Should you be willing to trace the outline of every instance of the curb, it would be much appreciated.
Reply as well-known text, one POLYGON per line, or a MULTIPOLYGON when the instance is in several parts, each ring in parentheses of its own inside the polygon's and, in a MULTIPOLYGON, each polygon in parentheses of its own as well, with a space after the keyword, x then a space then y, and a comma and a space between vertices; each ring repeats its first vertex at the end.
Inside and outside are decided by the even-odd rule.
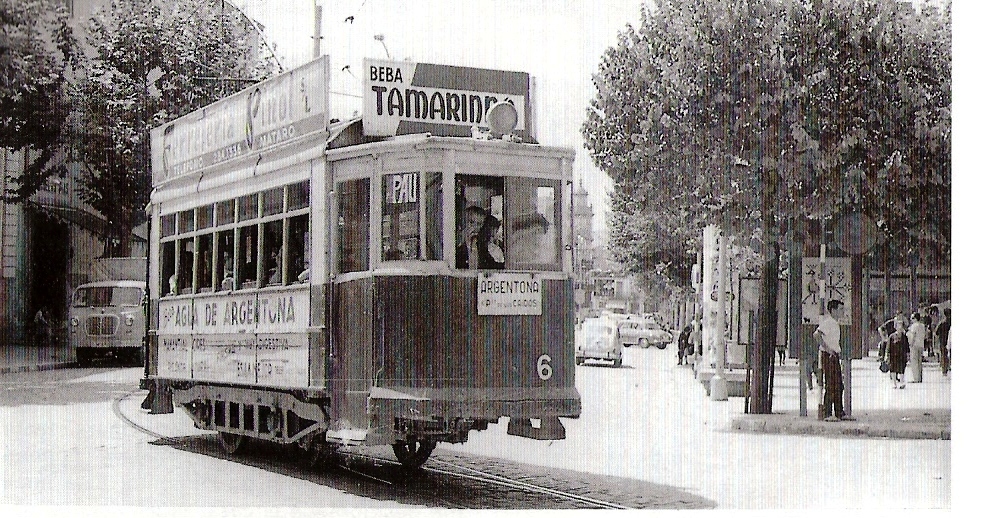
POLYGON ((867 423, 854 421, 828 422, 819 421, 814 418, 802 417, 795 420, 741 417, 732 419, 731 429, 735 431, 755 433, 858 437, 927 440, 951 440, 951 426, 932 424, 915 425, 902 428, 894 427, 886 423, 867 423))
POLYGON ((0 374, 32 372, 52 370, 71 367, 77 364, 73 361, 51 363, 14 366, 0 366, 0 374))

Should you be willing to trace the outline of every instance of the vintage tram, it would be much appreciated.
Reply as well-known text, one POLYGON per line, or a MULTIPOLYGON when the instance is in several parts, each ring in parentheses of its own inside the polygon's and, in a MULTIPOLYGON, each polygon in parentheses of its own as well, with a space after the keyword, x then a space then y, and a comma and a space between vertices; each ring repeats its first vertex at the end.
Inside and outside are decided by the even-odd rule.
POLYGON ((156 414, 185 408, 198 428, 218 431, 223 447, 234 453, 248 437, 298 445, 302 455, 314 457, 336 446, 391 445, 399 461, 410 467, 423 464, 438 441, 463 443, 471 432, 507 416, 507 433, 537 439, 564 439, 563 419, 580 416, 580 397, 574 385, 574 305, 571 248, 572 150, 498 139, 415 134, 387 137, 367 136, 363 120, 328 121, 326 96, 327 58, 322 58, 291 72, 259 84, 153 131, 154 187, 151 202, 150 326, 144 387, 151 389, 150 405, 156 414), (469 226, 473 215, 484 218, 469 226))

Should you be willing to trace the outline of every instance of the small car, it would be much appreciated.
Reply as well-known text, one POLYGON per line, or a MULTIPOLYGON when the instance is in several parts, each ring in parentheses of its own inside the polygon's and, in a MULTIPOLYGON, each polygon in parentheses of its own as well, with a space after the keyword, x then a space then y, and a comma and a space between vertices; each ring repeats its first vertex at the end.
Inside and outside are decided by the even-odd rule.
POLYGON ((588 318, 577 327, 575 360, 578 366, 589 360, 596 360, 611 361, 616 368, 622 366, 622 348, 617 325, 608 318, 588 318))
POLYGON ((651 345, 655 345, 658 349, 663 349, 674 340, 671 333, 662 329, 660 325, 653 320, 627 320, 621 323, 619 327, 619 333, 621 342, 626 348, 636 344, 641 348, 647 348, 651 345))

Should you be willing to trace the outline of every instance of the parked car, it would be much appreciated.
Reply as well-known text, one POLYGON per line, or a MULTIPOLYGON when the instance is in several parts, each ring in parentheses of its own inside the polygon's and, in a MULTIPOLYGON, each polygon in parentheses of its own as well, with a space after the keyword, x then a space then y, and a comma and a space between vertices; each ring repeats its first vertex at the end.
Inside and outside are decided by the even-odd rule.
POLYGON ((589 360, 600 360, 613 362, 613 367, 620 367, 622 363, 622 347, 618 333, 618 326, 610 319, 603 317, 599 318, 588 318, 578 326, 575 356, 576 364, 580 365, 589 360))
POLYGON ((620 324, 619 329, 620 341, 626 347, 637 345, 642 348, 646 348, 654 344, 658 349, 663 349, 674 340, 672 333, 662 329, 660 325, 653 320, 646 319, 644 320, 626 320, 620 324))

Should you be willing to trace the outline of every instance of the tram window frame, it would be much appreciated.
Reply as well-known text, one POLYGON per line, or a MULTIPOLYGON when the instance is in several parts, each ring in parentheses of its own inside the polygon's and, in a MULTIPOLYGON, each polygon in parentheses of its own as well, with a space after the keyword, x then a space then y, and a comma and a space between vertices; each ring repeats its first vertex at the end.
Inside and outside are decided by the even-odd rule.
POLYGON ((290 217, 286 219, 285 256, 287 260, 285 267, 287 283, 292 284, 309 282, 311 253, 310 232, 311 223, 309 213, 290 217))
POLYGON ((563 200, 560 180, 524 177, 511 177, 506 179, 506 215, 507 223, 503 222, 506 251, 506 267, 512 269, 558 271, 562 269, 562 208, 563 200), (540 239, 537 244, 531 246, 520 240, 517 233, 525 229, 538 227, 543 224, 543 236, 553 239, 540 239), (552 193, 552 210, 544 212, 551 212, 551 220, 547 218, 550 214, 543 214, 544 210, 537 205, 541 202, 530 199, 533 190, 537 193, 536 198, 540 198, 539 194, 542 189, 549 189, 552 193), (547 244, 553 246, 550 260, 528 260, 522 256, 521 251, 530 250, 541 254, 547 244), (536 216, 543 217, 537 223, 536 216))
MULTIPOLYGON (((471 234, 479 231, 484 224, 484 221, 468 221, 465 213, 470 211, 470 207, 476 207, 481 210, 485 220, 491 215, 499 220, 499 225, 504 232, 506 183, 507 177, 499 175, 471 174, 457 174, 455 180, 455 198, 454 202, 455 214, 454 245, 454 267, 458 269, 469 269, 470 261, 466 256, 469 237, 464 234, 471 234)), ((509 267, 506 262, 499 266, 479 266, 474 269, 501 269, 509 267)))
POLYGON ((235 285, 235 228, 230 228, 216 232, 216 260, 219 261, 216 265, 218 291, 230 291, 234 289, 235 285))
POLYGON ((259 192, 246 195, 237 198, 237 216, 236 223, 252 220, 259 217, 259 192))
MULTIPOLYGON (((467 269, 467 263, 459 260, 464 244, 464 212, 470 206, 477 206, 487 215, 495 216, 499 221, 501 237, 500 247, 504 256, 504 270, 562 271, 562 199, 561 182, 557 180, 519 176, 473 174, 457 174, 455 180, 455 251, 454 264, 457 269, 467 269), (534 245, 527 240, 532 236, 525 231, 542 227, 545 241, 541 238, 534 245), (548 189, 552 192, 551 207, 538 207, 549 204, 538 201, 540 189, 548 189), (547 249, 549 257, 531 257, 531 252, 540 253, 547 249)), ((488 267, 478 269, 499 269, 503 267, 488 267)))
POLYGON ((214 233, 208 232, 197 236, 196 251, 195 255, 197 260, 195 271, 196 283, 194 287, 196 293, 209 292, 214 291, 214 256, 215 252, 214 245, 214 233))
POLYGON ((304 181, 286 185, 286 212, 291 212, 304 209, 310 207, 310 180, 304 180, 304 181))
POLYGON ((420 224, 422 219, 420 197, 420 186, 421 174, 417 172, 394 172, 381 175, 381 194, 382 206, 380 222, 381 228, 379 233, 381 240, 381 261, 404 260, 415 260, 421 257, 421 239, 423 235, 420 224))
POLYGON ((215 222, 216 226, 221 226, 229 224, 234 224, 236 221, 236 200, 233 199, 219 201, 215 205, 215 222))
POLYGON ((284 246, 284 229, 285 219, 280 218, 261 223, 261 246, 263 251, 260 268, 263 273, 261 287, 284 285, 284 272, 283 264, 285 255, 284 246))
POLYGON ((196 230, 202 230, 210 228, 214 226, 214 205, 210 204, 208 205, 202 206, 195 209, 196 217, 196 230))
POLYGON ((257 279, 259 268, 259 224, 252 224, 236 228, 238 236, 238 245, 236 253, 236 262, 239 275, 237 279, 237 287, 243 289, 249 289, 258 287, 257 279))
POLYGON ((381 261, 406 260, 433 260, 438 261, 443 259, 443 196, 442 173, 430 171, 426 172, 406 171, 383 174, 381 182, 381 194, 382 204, 379 235, 382 241, 380 247, 381 261), (404 184, 409 179, 416 182, 408 191, 404 184), (398 225, 393 224, 393 215, 401 219, 398 225), (410 229, 410 233, 404 233, 403 229, 410 229), (400 192, 390 192, 398 188, 400 192), (403 221, 408 217, 410 221, 403 221))
POLYGON ((194 230, 194 209, 189 209, 178 213, 177 230, 177 234, 186 234, 194 230))
POLYGON ((369 270, 370 264, 370 238, 371 181, 368 177, 340 181, 336 184, 338 215, 335 223, 337 230, 337 258, 337 271, 342 274, 369 270))
POLYGON ((176 235, 176 226, 177 214, 174 213, 161 216, 160 221, 161 237, 164 238, 176 235))
POLYGON ((172 296, 178 294, 176 286, 176 263, 177 259, 176 254, 177 240, 169 240, 161 242, 160 252, 161 286, 160 290, 161 296, 172 296), (171 278, 174 277, 174 287, 171 286, 171 278))
POLYGON ((283 186, 265 190, 262 194, 262 217, 281 214, 284 212, 284 205, 285 187, 283 186))
POLYGON ((162 216, 160 225, 170 224, 177 232, 161 240, 161 296, 167 296, 257 288, 307 281, 309 277, 300 278, 305 270, 309 276, 310 260, 310 211, 309 180, 294 183, 162 216), (268 270, 274 268, 274 260, 263 255, 275 252, 284 259, 274 280, 268 277, 268 270), (175 290, 169 288, 174 276, 175 290))
POLYGON ((193 293, 194 263, 195 239, 193 235, 187 234, 178 238, 177 243, 177 251, 178 255, 176 264, 177 276, 177 294, 184 295, 193 293))

